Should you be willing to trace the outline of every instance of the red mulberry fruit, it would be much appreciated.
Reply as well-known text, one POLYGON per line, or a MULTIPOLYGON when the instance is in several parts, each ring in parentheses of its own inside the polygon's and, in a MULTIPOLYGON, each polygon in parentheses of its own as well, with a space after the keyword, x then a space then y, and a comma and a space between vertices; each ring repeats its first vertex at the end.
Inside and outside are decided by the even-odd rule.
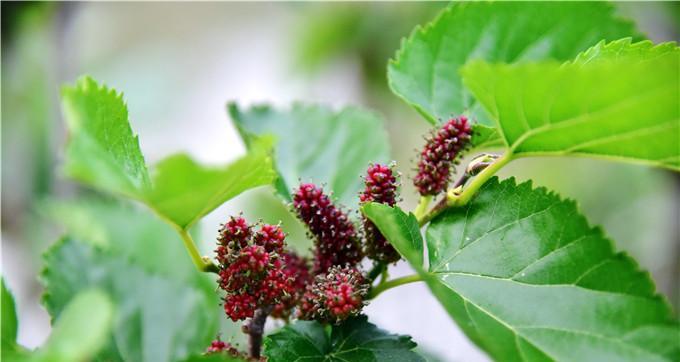
POLYGON ((309 286, 301 301, 299 310, 301 319, 312 319, 327 322, 339 323, 349 317, 359 314, 364 305, 364 299, 368 290, 368 285, 359 271, 355 268, 334 266, 325 274, 316 276, 314 283, 309 286))
POLYGON ((286 236, 282 229, 276 225, 268 225, 266 224, 261 226, 260 230, 255 234, 254 238, 255 244, 263 246, 267 252, 276 252, 281 253, 283 249, 285 237, 286 236))
POLYGON ((362 256, 360 244, 354 226, 346 214, 334 205, 328 196, 324 194, 322 189, 312 184, 302 184, 294 195, 293 200, 293 205, 298 215, 307 225, 315 240, 315 261, 314 270, 316 274, 323 273, 333 265, 346 266, 344 265, 354 266, 361 260, 362 256))
POLYGON ((471 137, 471 128, 466 116, 460 116, 449 121, 436 131, 432 137, 428 139, 424 148, 420 155, 420 159, 418 165, 418 172, 414 179, 414 185, 422 196, 430 195, 434 196, 446 189, 448 184, 452 165, 456 162, 456 159, 467 146, 471 137))
POLYGON ((290 294, 281 299, 279 303, 274 306, 271 315, 276 318, 280 318, 284 319, 289 317, 292 308, 297 304, 305 290, 306 286, 311 282, 311 276, 307 259, 303 258, 292 252, 285 252, 282 256, 283 267, 280 269, 290 282, 292 288, 287 292, 290 294))
MULTIPOLYGON (((361 202, 375 202, 393 206, 396 204, 398 186, 396 178, 391 168, 383 165, 378 164, 369 166, 365 180, 365 189, 360 195, 361 202)), ((400 259, 400 255, 385 238, 371 221, 364 217, 364 228, 366 239, 366 254, 369 258, 386 263, 396 262, 400 259)))
POLYGON ((224 299, 224 309, 227 316, 234 321, 242 320, 253 317, 254 313, 257 308, 257 299, 253 296, 249 294, 229 294, 224 299))
POLYGON ((243 217, 231 217, 229 221, 223 225, 219 232, 219 236, 218 239, 219 245, 225 248, 238 249, 242 248, 248 245, 248 243, 252 235, 252 228, 243 217))

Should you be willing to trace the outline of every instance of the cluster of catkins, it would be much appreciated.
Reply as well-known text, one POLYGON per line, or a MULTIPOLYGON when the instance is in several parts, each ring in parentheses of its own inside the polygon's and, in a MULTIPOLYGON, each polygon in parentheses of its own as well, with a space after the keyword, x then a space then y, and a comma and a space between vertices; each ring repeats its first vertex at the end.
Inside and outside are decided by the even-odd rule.
MULTIPOLYGON (((299 219, 305 223, 314 241, 313 257, 310 261, 285 249, 285 233, 276 225, 251 225, 241 217, 233 217, 221 228, 216 251, 219 270, 219 285, 226 293, 224 297, 224 309, 228 317, 235 321, 253 317, 257 308, 267 308, 273 317, 288 318, 294 313, 297 318, 332 323, 336 323, 361 312, 371 283, 358 267, 364 256, 384 264, 396 262, 401 257, 370 220, 364 218, 361 224, 363 234, 350 219, 346 211, 336 205, 320 186, 303 182, 293 194, 293 208, 299 219)), ((471 136, 471 128, 465 116, 447 122, 429 138, 421 154, 414 184, 422 196, 435 195, 445 190, 449 182, 452 164, 468 144, 471 136)), ((397 176, 391 166, 372 164, 364 177, 365 188, 359 196, 361 203, 374 202, 394 206, 398 198, 397 176)))

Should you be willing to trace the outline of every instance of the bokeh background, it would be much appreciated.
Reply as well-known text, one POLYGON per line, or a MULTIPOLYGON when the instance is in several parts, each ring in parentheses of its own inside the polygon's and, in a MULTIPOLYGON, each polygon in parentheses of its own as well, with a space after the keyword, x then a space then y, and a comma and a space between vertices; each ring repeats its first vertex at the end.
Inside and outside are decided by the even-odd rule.
MULTIPOLYGON (((411 209, 416 202, 409 178, 412 174, 414 149, 419 148, 429 124, 389 92, 386 80, 386 63, 415 25, 430 21, 445 3, 50 3, 2 2, 2 272, 17 301, 20 322, 19 343, 32 348, 42 344, 50 332, 49 316, 40 303, 42 287, 39 281, 43 251, 66 230, 105 239, 113 227, 115 236, 143 241, 145 237, 159 237, 151 227, 141 237, 129 223, 127 211, 114 201, 62 178, 59 167, 66 135, 61 115, 59 88, 85 73, 125 93, 133 129, 139 134, 142 149, 149 165, 176 151, 186 151, 199 160, 213 165, 227 162, 244 153, 244 147, 226 113, 226 101, 235 101, 244 106, 265 102, 284 108, 296 100, 334 105, 361 105, 381 112, 391 139, 392 155, 404 177, 403 206, 411 209)), ((575 158, 517 160, 500 173, 535 182, 576 200, 592 223, 602 225, 619 249, 630 252, 652 275, 658 287, 678 310, 680 282, 680 210, 680 179, 677 173, 641 166, 575 158)), ((442 361, 487 361, 487 357, 466 339, 423 285, 412 284, 386 292, 366 309, 371 321, 388 330, 412 335, 423 351, 442 361)), ((227 215, 243 211, 247 217, 283 222, 296 249, 303 251, 309 247, 302 227, 266 187, 247 192, 211 213, 202 223, 202 250, 209 253, 219 224, 227 215)), ((640 30, 655 42, 679 39, 680 3, 616 3, 619 14, 635 19, 640 30)), ((187 263, 186 253, 167 253, 165 263, 187 263)), ((409 273, 409 267, 400 263, 391 273, 396 276, 409 273)), ((224 320, 224 333, 239 333, 224 320)))

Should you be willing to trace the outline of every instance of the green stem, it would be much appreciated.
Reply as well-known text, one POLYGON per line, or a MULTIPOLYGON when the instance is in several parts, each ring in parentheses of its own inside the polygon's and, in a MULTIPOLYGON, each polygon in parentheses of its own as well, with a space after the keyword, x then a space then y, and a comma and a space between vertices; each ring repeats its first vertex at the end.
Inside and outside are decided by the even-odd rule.
POLYGON ((177 230, 181 237, 183 241, 184 245, 188 252, 193 262, 198 269, 203 272, 217 272, 217 268, 212 262, 209 258, 201 256, 199 251, 192 237, 187 230, 178 228, 177 230))
POLYGON ((414 275, 405 276, 381 283, 371 289, 367 298, 372 299, 379 295, 381 293, 389 289, 402 285, 415 282, 422 281, 421 275, 414 274, 414 275))
POLYGON ((510 153, 506 153, 487 166, 476 176, 472 180, 469 184, 462 189, 462 191, 458 188, 448 190, 445 198, 432 208, 428 213, 417 218, 420 226, 423 226, 449 207, 458 207, 466 205, 478 191, 480 187, 500 169, 509 162, 512 158, 510 153))
POLYGON ((475 177, 472 180, 464 189, 460 195, 447 195, 448 202, 449 206, 463 206, 467 204, 477 192, 481 186, 512 159, 510 152, 504 154, 489 165, 475 177))
POLYGON ((417 219, 419 219, 426 213, 427 209, 427 208, 432 200, 433 197, 430 195, 426 195, 428 196, 421 196, 421 197, 417 206, 415 210, 414 211, 414 215, 415 215, 417 219))
POLYGON ((381 262, 377 262, 369 272, 368 271, 367 277, 371 282, 373 281, 379 276, 383 273, 386 268, 386 264, 385 264, 381 262))

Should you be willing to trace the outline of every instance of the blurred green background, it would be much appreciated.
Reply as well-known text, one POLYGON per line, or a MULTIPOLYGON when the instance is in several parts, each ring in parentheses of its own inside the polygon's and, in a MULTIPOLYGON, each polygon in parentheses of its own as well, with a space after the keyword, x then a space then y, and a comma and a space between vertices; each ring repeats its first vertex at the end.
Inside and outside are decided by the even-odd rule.
MULTIPOLYGON (((28 347, 40 346, 49 333, 49 316, 40 304, 42 287, 37 278, 42 266, 41 253, 66 231, 95 245, 108 245, 146 271, 183 281, 193 279, 190 261, 173 232, 142 207, 116 201, 64 179, 58 170, 66 135, 61 117, 59 88, 85 73, 125 93, 133 129, 138 132, 148 164, 176 151, 186 151, 205 163, 223 163, 238 157, 245 149, 225 111, 226 101, 235 101, 242 105, 265 102, 284 107, 296 100, 325 103, 338 107, 349 104, 365 106, 381 112, 391 139, 392 155, 403 175, 403 207, 412 208, 416 201, 410 180, 415 152, 429 126, 420 116, 390 93, 386 80, 386 63, 415 25, 429 22, 445 3, 57 3, 2 2, 2 273, 17 300, 20 323, 19 342, 28 347)), ((680 176, 668 171, 641 166, 575 158, 521 159, 502 170, 501 175, 534 180, 534 184, 548 187, 576 200, 592 223, 602 225, 617 247, 632 254, 653 276, 659 288, 678 310, 680 282, 680 176)), ((488 358, 469 343, 422 286, 413 285, 385 295, 366 309, 373 322, 390 331, 412 334, 421 347, 444 360, 484 361, 488 358)), ((231 214, 243 211, 246 217, 273 222, 282 221, 295 248, 304 253, 309 246, 302 227, 266 187, 242 195, 211 213, 203 222, 200 232, 203 252, 210 252, 219 223, 231 214)), ((680 3, 616 3, 619 13, 635 20, 640 30, 655 42, 679 39, 680 3)), ((223 333, 240 338, 240 332, 222 317, 223 333)), ((399 264, 394 273, 408 273, 408 266, 399 264)))

